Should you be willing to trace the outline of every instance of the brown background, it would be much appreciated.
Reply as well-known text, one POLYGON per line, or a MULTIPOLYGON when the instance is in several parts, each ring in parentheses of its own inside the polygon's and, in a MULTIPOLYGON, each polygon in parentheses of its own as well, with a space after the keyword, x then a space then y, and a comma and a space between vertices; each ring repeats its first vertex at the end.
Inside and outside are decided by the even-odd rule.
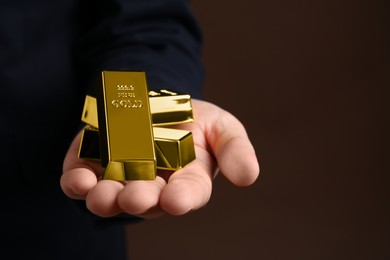
POLYGON ((390 44, 389 7, 386 1, 326 0, 317 1, 307 0, 294 1, 280 0, 203 1, 197 0, 193 5, 203 27, 205 38, 204 58, 206 69, 205 99, 215 103, 233 113, 243 122, 256 149, 261 165, 261 178, 250 188, 238 188, 228 183, 221 174, 217 177, 210 203, 200 210, 182 217, 167 217, 134 225, 128 227, 130 259, 390 259, 389 154, 389 110, 390 44))

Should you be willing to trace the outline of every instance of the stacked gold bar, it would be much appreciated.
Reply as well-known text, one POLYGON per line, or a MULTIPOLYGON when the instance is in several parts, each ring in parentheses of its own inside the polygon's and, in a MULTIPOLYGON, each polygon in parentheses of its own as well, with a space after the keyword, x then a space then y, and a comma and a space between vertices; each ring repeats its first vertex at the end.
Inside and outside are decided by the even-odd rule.
POLYGON ((192 122, 193 120, 192 107, 191 102, 190 95, 186 94, 178 94, 174 92, 163 89, 159 91, 150 91, 149 94, 150 105, 152 116, 153 126, 164 126, 192 122))
POLYGON ((111 71, 103 71, 101 84, 99 85, 97 98, 86 96, 81 119, 87 125, 83 131, 79 149, 79 159, 100 160, 103 168, 103 179, 109 179, 121 181, 126 180, 148 180, 156 178, 156 169, 178 170, 196 158, 195 154, 192 133, 188 131, 161 127, 163 126, 185 123, 193 121, 191 101, 189 94, 180 94, 166 90, 154 91, 147 91, 145 72, 111 71))

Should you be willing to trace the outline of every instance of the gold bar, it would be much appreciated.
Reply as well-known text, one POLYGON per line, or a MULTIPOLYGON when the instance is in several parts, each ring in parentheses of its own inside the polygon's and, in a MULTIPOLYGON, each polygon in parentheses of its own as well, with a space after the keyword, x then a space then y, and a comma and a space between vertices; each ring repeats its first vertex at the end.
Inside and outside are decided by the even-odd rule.
POLYGON ((104 170, 103 179, 122 180, 151 180, 156 178, 156 160, 154 147, 152 123, 149 104, 148 91, 144 72, 116 71, 103 71, 101 84, 99 85, 97 98, 100 154, 101 162, 104 170))
MULTIPOLYGON (((152 116, 153 126, 161 126, 193 122, 193 116, 192 109, 191 98, 189 94, 179 94, 171 91, 165 90, 161 90, 159 91, 149 91, 149 95, 150 109, 152 116)), ((91 96, 87 95, 85 101, 82 114, 81 121, 98 129, 98 122, 96 98, 91 96)))
POLYGON ((183 167, 195 159, 195 155, 193 139, 191 131, 157 127, 153 128, 156 151, 157 164, 159 169, 177 170, 183 167))
POLYGON ((100 127, 98 125, 97 103, 96 98, 91 96, 87 95, 85 99, 85 100, 82 113, 81 121, 95 128, 96 128, 100 127))
MULTIPOLYGON (((190 162, 195 159, 195 154, 192 133, 189 131, 174 129, 155 127, 153 128, 157 165, 157 169, 176 170, 180 169, 190 162)), ((97 129, 90 127, 86 127, 83 131, 83 137, 80 144, 79 155, 79 159, 100 160, 99 145, 99 134, 97 129)))
POLYGON ((193 116, 192 109, 191 98, 189 94, 181 94, 167 90, 163 90, 157 91, 149 91, 149 97, 152 116, 153 126, 160 126, 178 124, 193 122, 193 116))

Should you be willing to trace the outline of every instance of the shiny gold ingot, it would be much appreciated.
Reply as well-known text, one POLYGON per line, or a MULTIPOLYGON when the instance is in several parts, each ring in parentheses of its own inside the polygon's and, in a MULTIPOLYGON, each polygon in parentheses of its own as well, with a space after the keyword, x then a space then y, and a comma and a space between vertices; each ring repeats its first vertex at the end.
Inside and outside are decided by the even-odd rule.
POLYGON ((85 99, 81 120, 83 122, 95 128, 96 128, 100 127, 98 126, 97 103, 96 98, 91 96, 87 95, 85 99))
MULTIPOLYGON (((154 135, 156 156, 157 160, 157 169, 177 170, 183 167, 187 164, 195 159, 195 154, 192 133, 189 131, 174 129, 155 127, 153 129, 154 135)), ((99 130, 92 127, 86 127, 83 131, 79 151, 79 158, 91 160, 100 160, 99 145, 99 130)))
POLYGON ((84 122, 93 127, 98 128, 98 118, 97 109, 96 98, 87 95, 85 99, 81 120, 83 122, 84 122))
MULTIPOLYGON (((152 121, 154 126, 160 126, 178 124, 187 123, 193 121, 193 116, 192 109, 191 98, 189 94, 179 94, 171 91, 165 90, 161 90, 157 91, 150 91, 149 94, 150 109, 152 116, 152 121)), ((98 129, 98 122, 96 98, 91 96, 87 95, 85 101, 82 114, 81 121, 98 129)))
POLYGON ((177 170, 183 167, 195 159, 195 153, 193 140, 192 133, 189 131, 168 128, 154 127, 153 130, 154 134, 155 146, 157 162, 157 167, 160 169, 177 170))
POLYGON ((149 104, 148 91, 144 72, 118 71, 102 71, 102 78, 97 93, 98 121, 101 164, 103 168, 103 179, 108 179, 121 181, 126 180, 153 180, 156 176, 156 160, 154 146, 152 123, 149 104))
POLYGON ((189 94, 181 94, 163 89, 158 91, 150 91, 149 94, 150 105, 152 116, 153 126, 160 126, 178 124, 187 123, 193 121, 193 116, 192 109, 191 98, 189 94))

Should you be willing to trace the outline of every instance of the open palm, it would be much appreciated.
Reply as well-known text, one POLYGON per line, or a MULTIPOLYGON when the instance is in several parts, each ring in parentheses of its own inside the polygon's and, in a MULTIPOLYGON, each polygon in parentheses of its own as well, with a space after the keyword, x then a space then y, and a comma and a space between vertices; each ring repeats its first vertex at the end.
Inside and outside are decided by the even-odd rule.
POLYGON ((204 206, 210 199, 212 188, 212 181, 217 172, 221 172, 224 176, 234 184, 240 186, 249 186, 257 179, 259 172, 259 166, 254 149, 243 126, 237 118, 219 107, 208 102, 192 99, 194 122, 176 126, 176 128, 192 131, 195 147, 196 159, 181 169, 175 172, 159 171, 156 180, 142 180, 121 182, 109 180, 101 180, 101 165, 97 162, 78 159, 78 150, 81 134, 77 135, 73 141, 64 160, 61 182, 62 189, 67 196, 73 199, 79 199, 86 200, 87 208, 93 213, 99 216, 106 217, 114 216, 120 213, 126 213, 144 218, 154 218, 164 214, 181 215, 204 206))

